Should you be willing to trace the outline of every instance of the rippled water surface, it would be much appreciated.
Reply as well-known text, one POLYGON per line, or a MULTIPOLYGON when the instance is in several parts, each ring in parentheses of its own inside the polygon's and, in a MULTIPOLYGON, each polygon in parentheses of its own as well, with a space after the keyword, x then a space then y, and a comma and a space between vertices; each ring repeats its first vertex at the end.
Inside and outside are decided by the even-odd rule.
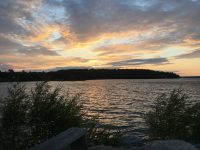
MULTIPOLYGON (((129 131, 133 131, 132 133, 140 135, 138 136, 143 136, 145 130, 145 126, 142 117, 144 113, 150 109, 155 98, 163 93, 168 93, 175 88, 179 88, 183 89, 185 93, 187 93, 189 97, 188 102, 200 101, 200 79, 191 79, 183 78, 179 79, 144 79, 122 80, 100 80, 82 81, 78 81, 54 82, 50 82, 51 86, 55 87, 60 83, 64 89, 63 93, 68 92, 71 94, 82 93, 82 98, 81 102, 83 103, 86 110, 89 114, 98 114, 103 125, 109 125, 114 128, 128 129, 129 131)), ((6 93, 6 87, 12 83, 0 83, 0 95, 5 97, 6 93)), ((28 83, 25 83, 29 89, 31 87, 34 85, 33 81, 28 83)))

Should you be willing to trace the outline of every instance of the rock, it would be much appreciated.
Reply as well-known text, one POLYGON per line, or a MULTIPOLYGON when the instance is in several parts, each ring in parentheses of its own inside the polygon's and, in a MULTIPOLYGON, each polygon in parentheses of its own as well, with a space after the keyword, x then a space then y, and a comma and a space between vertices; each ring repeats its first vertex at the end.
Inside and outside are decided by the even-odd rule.
POLYGON ((195 147, 199 150, 200 150, 200 144, 195 144, 195 147))
POLYGON ((157 140, 159 141, 154 141, 150 144, 143 146, 138 146, 126 148, 116 148, 108 146, 97 146, 91 147, 87 150, 197 150, 197 148, 191 144, 181 140, 157 140))
POLYGON ((127 148, 132 147, 143 146, 144 144, 143 140, 134 135, 128 135, 130 136, 126 136, 122 137, 122 140, 120 144, 121 146, 127 148))
POLYGON ((197 150, 194 146, 189 143, 185 142, 186 141, 176 140, 158 140, 160 141, 155 141, 148 145, 135 149, 129 149, 132 150, 197 150))
POLYGON ((110 146, 106 146, 101 145, 97 146, 89 147, 88 150, 122 150, 124 149, 112 147, 110 146))
POLYGON ((36 146, 31 148, 30 150, 65 150, 85 150, 87 149, 86 142, 86 131, 84 129, 78 128, 71 128, 59 134, 44 142, 36 146))
POLYGON ((156 147, 159 148, 159 147, 162 148, 160 147, 166 148, 166 150, 169 150, 167 149, 171 150, 197 150, 194 146, 189 143, 185 142, 186 141, 176 140, 161 140, 159 141, 154 141, 151 145, 151 147, 156 148, 156 147))

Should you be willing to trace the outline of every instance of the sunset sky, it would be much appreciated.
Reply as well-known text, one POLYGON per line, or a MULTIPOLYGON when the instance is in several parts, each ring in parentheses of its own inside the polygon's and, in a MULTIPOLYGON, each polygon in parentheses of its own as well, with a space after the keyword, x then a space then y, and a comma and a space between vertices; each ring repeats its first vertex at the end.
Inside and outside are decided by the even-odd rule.
POLYGON ((92 68, 127 68, 150 69, 175 72, 183 76, 192 75, 200 75, 200 0, 0 0, 0 70, 4 71, 10 68, 17 70, 40 70, 94 67, 92 68))

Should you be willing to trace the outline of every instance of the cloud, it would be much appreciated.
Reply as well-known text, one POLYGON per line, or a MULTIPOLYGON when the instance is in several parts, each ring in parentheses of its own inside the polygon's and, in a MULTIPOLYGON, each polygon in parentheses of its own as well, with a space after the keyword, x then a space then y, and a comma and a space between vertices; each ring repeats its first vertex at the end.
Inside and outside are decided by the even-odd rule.
POLYGON ((15 49, 20 46, 20 45, 12 41, 11 40, 0 36, 0 55, 3 54, 7 54, 11 53, 13 49, 15 49))
POLYGON ((7 54, 14 54, 12 55, 18 54, 22 54, 28 56, 38 56, 42 55, 49 56, 59 56, 59 55, 56 51, 48 50, 47 48, 40 46, 25 46, 15 42, 11 40, 0 36, 0 55, 7 54))
MULTIPOLYGON (((99 36, 105 35, 105 39, 108 33, 122 33, 132 31, 140 31, 142 44, 145 43, 150 43, 149 49, 160 49, 160 47, 171 44, 183 42, 184 39, 190 35, 195 39, 200 37, 199 26, 200 22, 198 18, 200 13, 199 7, 200 3, 199 1, 186 0, 182 0, 179 2, 172 0, 165 1, 157 0, 148 1, 142 0, 101 0, 97 1, 91 0, 34 0, 29 1, 21 0, 9 0, 0 3, 1 13, 0 22, 2 23, 0 31, 3 33, 9 33, 11 32, 17 34, 29 32, 29 34, 34 36, 35 30, 33 26, 37 27, 37 30, 43 29, 45 26, 52 25, 56 25, 62 28, 65 27, 69 28, 69 35, 64 37, 67 42, 71 35, 73 35, 74 43, 82 42, 86 42, 93 39, 98 40, 99 36), (142 36, 144 32, 154 32, 155 36, 149 36, 143 39, 142 36)), ((147 50, 148 48, 148 44, 146 44, 147 50)))
POLYGON ((135 46, 132 44, 115 44, 117 45, 106 46, 98 47, 98 48, 93 50, 93 52, 97 53, 99 57, 100 56, 111 55, 116 54, 120 55, 126 53, 124 54, 130 53, 131 50, 134 49, 135 46))
POLYGON ((47 48, 39 46, 35 46, 27 47, 29 46, 25 46, 23 47, 18 49, 17 52, 21 54, 23 54, 29 56, 38 56, 42 55, 47 56, 58 56, 60 55, 56 52, 51 50, 48 50, 47 48))
POLYGON ((85 59, 78 57, 71 57, 53 56, 47 56, 41 55, 37 57, 29 56, 28 55, 26 56, 19 55, 13 56, 6 55, 2 57, 1 56, 0 63, 9 62, 8 64, 14 67, 11 67, 16 70, 46 70, 50 68, 62 67, 73 66, 88 66, 87 63, 89 63, 90 60, 89 59, 85 59))
POLYGON ((196 58, 200 58, 200 49, 197 49, 193 51, 193 52, 185 54, 180 55, 175 58, 179 59, 189 59, 196 58))
POLYGON ((164 58, 152 58, 148 59, 132 59, 123 61, 113 62, 108 64, 108 65, 117 66, 131 66, 146 65, 158 65, 167 64, 169 63, 168 59, 164 58))
POLYGON ((2 72, 7 71, 8 71, 8 70, 13 68, 13 66, 6 64, 0 63, 0 71, 4 71, 2 72))
POLYGON ((22 26, 21 25, 18 21, 21 19, 26 20, 32 20, 32 14, 31 10, 37 6, 41 3, 41 0, 32 0, 28 1, 24 0, 8 0, 4 1, 0 1, 0 33, 7 34, 17 34, 22 35, 31 33, 22 26))
MULTIPOLYGON (((196 33, 195 37, 198 37, 199 24, 200 22, 198 18, 200 11, 199 9, 200 3, 199 1, 186 0, 182 0, 179 2, 173 1, 175 0, 163 1, 155 0, 151 1, 137 0, 123 0, 125 1, 117 0, 102 0, 98 1, 90 0, 64 0, 59 2, 66 10, 66 15, 69 15, 69 22, 71 31, 75 33, 79 40, 84 40, 89 39, 102 34, 102 33, 123 32, 133 30, 150 29, 148 30, 156 29, 158 30, 163 29, 168 30, 170 34, 165 34, 162 38, 163 44, 165 41, 174 43, 175 41, 178 42, 182 41, 187 34, 196 33)), ((53 2, 53 0, 50 1, 53 2)))

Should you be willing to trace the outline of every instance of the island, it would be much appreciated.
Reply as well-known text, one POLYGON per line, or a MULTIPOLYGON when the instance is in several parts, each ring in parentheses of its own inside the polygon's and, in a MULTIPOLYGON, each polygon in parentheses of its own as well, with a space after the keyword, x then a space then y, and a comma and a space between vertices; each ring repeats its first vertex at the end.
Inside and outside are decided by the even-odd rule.
POLYGON ((6 72, 0 72, 0 82, 18 82, 37 81, 73 81, 92 80, 113 79, 156 79, 173 78, 177 78, 181 77, 178 74, 171 72, 156 71, 152 70, 144 69, 70 69, 68 70, 63 70, 44 72, 46 71, 38 72, 28 72, 24 71, 16 72, 14 70, 10 70, 6 72))

